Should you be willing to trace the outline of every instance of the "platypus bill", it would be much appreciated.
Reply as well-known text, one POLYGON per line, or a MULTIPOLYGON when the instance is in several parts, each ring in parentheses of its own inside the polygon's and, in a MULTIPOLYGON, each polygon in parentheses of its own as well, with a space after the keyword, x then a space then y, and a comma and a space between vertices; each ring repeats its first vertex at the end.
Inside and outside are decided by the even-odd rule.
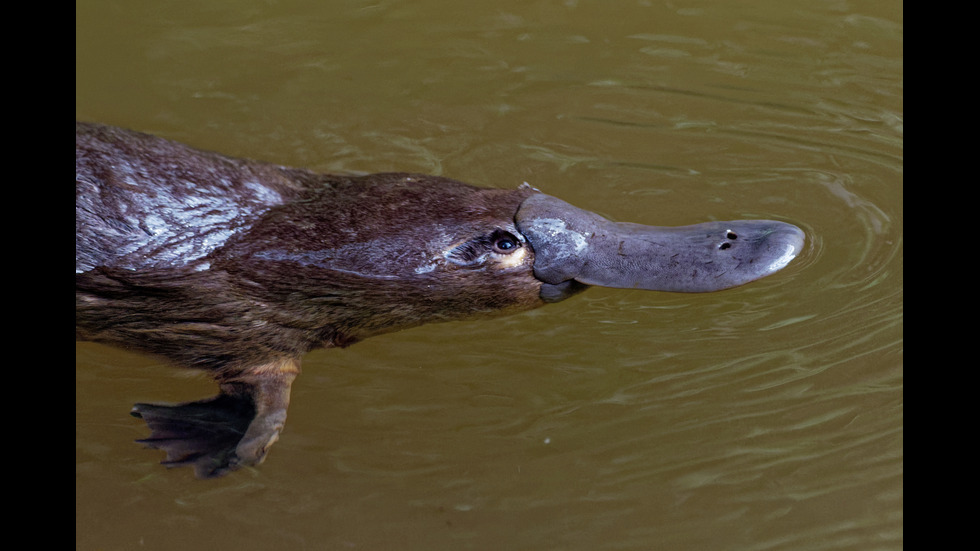
POLYGON ((219 476, 242 466, 260 464, 284 426, 291 384, 300 371, 301 357, 314 348, 348 346, 368 337, 433 322, 515 313, 562 300, 593 286, 684 292, 717 291, 746 283, 780 270, 799 253, 805 234, 794 225, 768 220, 718 222, 671 228, 612 222, 524 185, 511 190, 482 188, 435 176, 395 173, 348 176, 322 174, 206 152, 154 136, 102 125, 76 122, 76 340, 90 340, 162 356, 177 364, 209 370, 219 384, 220 394, 208 400, 176 405, 136 404, 132 414, 144 418, 152 433, 144 442, 167 452, 166 465, 192 465, 200 478, 219 476))

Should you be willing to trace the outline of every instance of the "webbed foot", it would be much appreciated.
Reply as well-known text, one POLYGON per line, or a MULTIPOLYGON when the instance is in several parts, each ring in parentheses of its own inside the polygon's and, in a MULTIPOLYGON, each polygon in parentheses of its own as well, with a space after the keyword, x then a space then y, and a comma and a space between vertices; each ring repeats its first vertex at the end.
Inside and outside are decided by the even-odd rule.
POLYGON ((160 463, 168 467, 191 466, 198 478, 213 478, 225 475, 244 466, 254 466, 263 462, 272 444, 277 441, 285 422, 291 384, 298 371, 295 362, 287 362, 272 369, 257 369, 221 380, 221 394, 209 399, 172 405, 138 403, 134 407, 130 415, 144 419, 151 431, 150 437, 136 441, 166 452, 166 459, 160 463))

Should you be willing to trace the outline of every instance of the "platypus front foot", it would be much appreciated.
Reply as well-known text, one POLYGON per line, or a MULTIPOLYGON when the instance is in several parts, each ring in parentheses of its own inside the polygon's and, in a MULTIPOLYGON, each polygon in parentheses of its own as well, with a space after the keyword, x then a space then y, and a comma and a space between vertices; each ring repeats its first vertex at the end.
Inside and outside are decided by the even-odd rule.
POLYGON ((245 463, 235 456, 237 447, 255 417, 255 407, 247 397, 221 394, 210 399, 173 405, 137 403, 131 412, 133 416, 143 419, 151 430, 150 437, 136 441, 166 452, 166 459, 161 463, 169 467, 192 466, 198 478, 210 478, 224 475, 245 463))
MULTIPOLYGON (((150 404, 141 403, 134 406, 131 414, 144 420, 151 431, 150 437, 136 441, 166 452, 166 459, 160 463, 168 467, 191 466, 198 478, 216 478, 243 467, 258 465, 263 462, 272 444, 277 441, 285 423, 291 384, 297 372, 276 370, 255 371, 225 379, 221 383, 221 394, 209 399, 172 405, 150 404)), ((290 366, 295 369, 295 363, 290 362, 290 366)))

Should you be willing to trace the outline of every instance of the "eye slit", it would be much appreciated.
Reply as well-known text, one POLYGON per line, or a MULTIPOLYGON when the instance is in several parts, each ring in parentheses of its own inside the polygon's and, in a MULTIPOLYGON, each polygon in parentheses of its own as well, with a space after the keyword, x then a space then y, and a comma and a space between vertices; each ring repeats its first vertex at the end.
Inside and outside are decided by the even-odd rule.
POLYGON ((496 229, 491 233, 480 236, 459 245, 445 253, 445 258, 457 265, 464 266, 474 266, 482 264, 487 260, 487 253, 510 255, 520 249, 523 245, 518 237, 502 229, 496 229))
POLYGON ((502 230, 496 230, 491 237, 494 252, 499 253, 508 254, 520 247, 520 243, 516 237, 510 233, 502 230))

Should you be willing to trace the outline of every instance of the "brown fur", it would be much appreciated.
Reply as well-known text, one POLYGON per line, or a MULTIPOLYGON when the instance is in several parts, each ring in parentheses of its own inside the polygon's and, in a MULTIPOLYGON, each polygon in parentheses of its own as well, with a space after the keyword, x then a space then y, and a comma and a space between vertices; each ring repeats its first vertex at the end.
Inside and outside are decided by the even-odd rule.
POLYGON ((263 369, 320 347, 345 346, 370 336, 433 322, 515 312, 541 306, 540 283, 532 275, 533 253, 527 243, 520 243, 522 261, 508 266, 506 253, 488 251, 493 236, 515 231, 513 216, 520 204, 533 190, 483 189, 440 177, 405 174, 378 174, 358 177, 332 176, 221 156, 136 132, 84 124, 76 126, 76 338, 108 343, 164 356, 179 364, 213 370, 225 378, 263 369), (160 216, 166 223, 164 236, 147 221, 160 216), (219 246, 208 249, 211 240, 230 234, 219 246), (201 208, 201 202, 214 200, 214 213, 201 208))

